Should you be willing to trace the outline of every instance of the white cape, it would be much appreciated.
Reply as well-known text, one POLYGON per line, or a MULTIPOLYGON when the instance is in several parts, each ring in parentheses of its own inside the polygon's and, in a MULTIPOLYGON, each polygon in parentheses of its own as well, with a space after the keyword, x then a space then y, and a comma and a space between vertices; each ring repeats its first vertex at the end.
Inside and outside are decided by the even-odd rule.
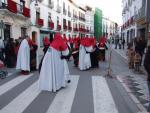
MULTIPOLYGON (((91 63, 90 54, 88 53, 86 53, 86 48, 84 46, 80 45, 79 54, 79 69, 81 70, 85 70, 90 68, 91 67, 91 63)), ((88 50, 88 52, 89 52, 89 51, 88 50)))
POLYGON ((26 71, 30 71, 30 48, 28 43, 26 39, 24 39, 21 43, 20 47, 19 48, 17 59, 17 62, 16 69, 20 69, 26 71))
POLYGON ((68 73, 66 69, 66 73, 65 71, 66 67, 65 60, 62 60, 61 57, 61 52, 54 49, 55 48, 50 47, 44 57, 42 64, 39 80, 39 86, 40 90, 52 91, 55 92, 61 88, 61 87, 65 87, 66 86, 66 82, 67 76, 66 77, 65 72, 66 74, 68 73))

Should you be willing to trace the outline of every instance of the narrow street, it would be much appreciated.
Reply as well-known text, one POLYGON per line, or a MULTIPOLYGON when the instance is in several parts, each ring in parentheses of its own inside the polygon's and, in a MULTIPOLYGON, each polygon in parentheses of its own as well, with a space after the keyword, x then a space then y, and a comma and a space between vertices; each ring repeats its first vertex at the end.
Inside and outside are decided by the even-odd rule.
MULTIPOLYGON (((128 69, 126 60, 115 51, 113 49, 112 62, 112 74, 115 78, 113 79, 103 76, 107 74, 108 60, 108 53, 107 56, 107 61, 102 63, 101 61, 99 69, 91 69, 87 71, 80 71, 74 66, 72 61, 69 62, 70 71, 71 75, 71 83, 65 88, 61 90, 56 93, 52 93, 44 91, 40 92, 38 89, 38 76, 39 76, 38 72, 34 72, 27 76, 22 76, 18 74, 10 72, 10 76, 4 79, 0 79, 0 113, 139 113, 147 113, 145 112, 141 112, 138 104, 134 102, 129 95, 130 95, 119 81, 117 78, 119 77, 123 77, 131 75, 134 75, 132 71, 128 69)), ((139 75, 143 78, 145 76, 139 75)))

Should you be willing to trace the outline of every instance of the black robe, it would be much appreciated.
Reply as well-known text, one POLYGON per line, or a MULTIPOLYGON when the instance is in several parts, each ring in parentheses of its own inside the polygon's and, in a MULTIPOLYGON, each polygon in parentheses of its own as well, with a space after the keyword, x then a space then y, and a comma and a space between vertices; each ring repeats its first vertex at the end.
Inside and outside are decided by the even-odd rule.
POLYGON ((36 45, 32 45, 30 51, 30 67, 31 71, 34 70, 36 70, 36 53, 38 46, 36 45))
POLYGON ((15 45, 13 41, 8 41, 7 45, 6 43, 5 52, 5 61, 6 65, 8 68, 12 68, 15 67, 16 63, 16 59, 17 59, 15 52, 15 45))
POLYGON ((99 64, 98 55, 99 55, 99 51, 98 47, 96 47, 94 52, 90 53, 91 63, 92 68, 98 68, 99 64))

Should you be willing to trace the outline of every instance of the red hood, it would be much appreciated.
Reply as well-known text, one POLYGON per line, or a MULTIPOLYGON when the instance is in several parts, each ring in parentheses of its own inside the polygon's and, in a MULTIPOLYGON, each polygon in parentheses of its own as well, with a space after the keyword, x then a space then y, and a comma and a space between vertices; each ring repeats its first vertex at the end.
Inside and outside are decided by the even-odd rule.
POLYGON ((86 47, 88 47, 92 46, 92 42, 90 38, 83 38, 82 40, 81 38, 80 44, 86 47))
POLYGON ((63 39, 65 42, 69 42, 68 41, 65 34, 64 33, 63 39))
POLYGON ((44 42, 44 46, 45 44, 46 46, 50 44, 50 42, 48 38, 49 37, 45 37, 43 41, 44 42))
POLYGON ((99 41, 99 43, 106 43, 107 39, 105 37, 101 37, 99 41))
POLYGON ((90 38, 90 40, 93 46, 97 45, 96 44, 96 39, 94 38, 90 38))
POLYGON ((30 47, 33 45, 37 45, 30 39, 27 40, 30 47))
POLYGON ((62 38, 60 34, 61 33, 56 33, 54 37, 54 39, 50 46, 59 51, 65 51, 67 49, 67 45, 66 44, 62 38))

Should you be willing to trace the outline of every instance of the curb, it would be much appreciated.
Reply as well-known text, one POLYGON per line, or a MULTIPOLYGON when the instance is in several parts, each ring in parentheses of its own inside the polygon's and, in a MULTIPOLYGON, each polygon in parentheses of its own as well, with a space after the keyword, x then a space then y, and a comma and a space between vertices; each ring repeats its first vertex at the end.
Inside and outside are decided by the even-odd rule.
POLYGON ((117 76, 117 80, 122 84, 124 88, 127 92, 129 96, 130 96, 133 101, 137 106, 139 108, 140 112, 137 113, 148 113, 146 109, 140 102, 136 97, 136 96, 133 95, 132 92, 125 84, 119 76, 117 76))

